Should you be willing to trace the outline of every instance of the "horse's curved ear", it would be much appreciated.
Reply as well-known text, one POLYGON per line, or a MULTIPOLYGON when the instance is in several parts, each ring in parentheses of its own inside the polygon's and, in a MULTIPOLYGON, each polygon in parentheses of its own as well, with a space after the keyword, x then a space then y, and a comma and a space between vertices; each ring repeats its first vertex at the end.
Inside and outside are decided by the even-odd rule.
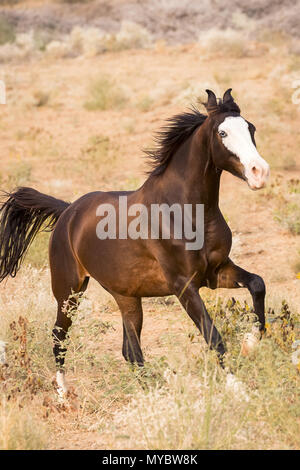
POLYGON ((234 99, 231 94, 232 89, 230 88, 224 93, 223 98, 222 106, 223 104, 225 108, 228 111, 239 113, 240 113, 240 109, 236 102, 235 103, 234 99))
POLYGON ((216 113, 218 110, 218 104, 216 96, 214 92, 208 89, 206 89, 206 94, 207 92, 208 98, 207 103, 204 103, 204 105, 209 115, 212 114, 216 113))
POLYGON ((226 91, 225 92, 223 96, 223 103, 225 104, 229 102, 233 102, 234 100, 231 94, 232 88, 230 88, 226 91))

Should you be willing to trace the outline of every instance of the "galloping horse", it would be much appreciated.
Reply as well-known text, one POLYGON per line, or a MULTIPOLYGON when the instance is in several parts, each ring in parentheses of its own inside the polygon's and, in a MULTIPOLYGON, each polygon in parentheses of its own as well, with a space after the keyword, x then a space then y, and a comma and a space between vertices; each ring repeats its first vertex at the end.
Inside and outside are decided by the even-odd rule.
MULTIPOLYGON (((175 295, 204 337, 210 348, 216 349, 221 365, 225 350, 223 342, 207 311, 199 293, 199 288, 206 286, 210 288, 248 288, 253 298, 254 310, 258 318, 261 332, 265 327, 264 299, 265 295, 265 284, 260 276, 246 271, 233 263, 229 257, 232 241, 232 234, 219 209, 219 189, 221 173, 225 170, 246 181, 251 189, 255 190, 264 187, 269 174, 269 166, 257 151, 254 137, 255 127, 240 115, 240 110, 228 89, 222 99, 217 99, 213 91, 207 90, 208 98, 205 104, 207 115, 201 114, 196 108, 172 118, 158 136, 156 149, 147 152, 153 166, 145 183, 137 191, 119 192, 93 192, 83 196, 71 204, 25 187, 8 194, 0 210, 0 281, 9 275, 15 276, 30 244, 37 233, 42 229, 52 229, 49 252, 53 293, 58 303, 57 317, 53 333, 58 385, 62 391, 66 391, 64 379, 65 339, 72 321, 65 305, 74 306, 73 294, 85 291, 90 277, 96 279, 115 299, 121 311, 123 323, 123 356, 127 360, 142 366, 144 361, 140 343, 143 315, 141 299, 145 297, 175 295), (162 237, 161 219, 158 237, 141 237, 136 239, 120 236, 117 228, 115 237, 99 239, 95 230, 99 219, 97 208, 103 204, 113 206, 120 220, 119 201, 120 196, 126 197, 128 205, 142 204, 148 208, 153 204, 204 205, 204 242, 202 248, 195 250, 186 250, 186 238, 162 237)), ((191 222, 196 225, 194 213, 191 222)))

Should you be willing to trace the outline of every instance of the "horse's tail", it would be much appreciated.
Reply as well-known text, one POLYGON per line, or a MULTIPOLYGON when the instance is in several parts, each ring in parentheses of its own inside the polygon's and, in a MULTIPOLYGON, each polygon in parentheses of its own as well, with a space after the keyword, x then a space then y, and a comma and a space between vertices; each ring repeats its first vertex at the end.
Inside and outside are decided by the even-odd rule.
POLYGON ((39 231, 44 230, 52 231, 59 217, 70 204, 66 202, 44 194, 27 187, 22 187, 11 193, 4 193, 5 199, 0 208, 0 282, 9 275, 13 277, 17 274, 23 259, 31 243, 39 231))

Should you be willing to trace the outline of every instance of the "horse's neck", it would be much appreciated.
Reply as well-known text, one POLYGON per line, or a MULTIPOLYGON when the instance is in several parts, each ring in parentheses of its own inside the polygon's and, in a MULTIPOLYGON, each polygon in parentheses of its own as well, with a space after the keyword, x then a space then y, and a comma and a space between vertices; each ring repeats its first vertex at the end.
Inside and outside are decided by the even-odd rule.
POLYGON ((178 150, 173 156, 164 172, 158 176, 150 176, 145 185, 146 190, 151 191, 152 199, 157 195, 157 202, 196 204, 204 204, 206 208, 218 208, 220 179, 220 173, 216 168, 213 163, 206 145, 194 133, 178 150))

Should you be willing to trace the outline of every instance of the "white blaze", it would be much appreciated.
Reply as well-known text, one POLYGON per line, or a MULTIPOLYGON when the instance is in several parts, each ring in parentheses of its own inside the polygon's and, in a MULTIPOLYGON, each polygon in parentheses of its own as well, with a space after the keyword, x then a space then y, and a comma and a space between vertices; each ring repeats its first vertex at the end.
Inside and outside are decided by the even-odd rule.
POLYGON ((265 184, 269 175, 269 165, 259 154, 251 138, 248 124, 241 116, 229 116, 218 126, 218 131, 224 131, 227 135, 221 139, 225 147, 239 158, 240 162, 243 164, 246 178, 251 189, 261 189, 265 184))

